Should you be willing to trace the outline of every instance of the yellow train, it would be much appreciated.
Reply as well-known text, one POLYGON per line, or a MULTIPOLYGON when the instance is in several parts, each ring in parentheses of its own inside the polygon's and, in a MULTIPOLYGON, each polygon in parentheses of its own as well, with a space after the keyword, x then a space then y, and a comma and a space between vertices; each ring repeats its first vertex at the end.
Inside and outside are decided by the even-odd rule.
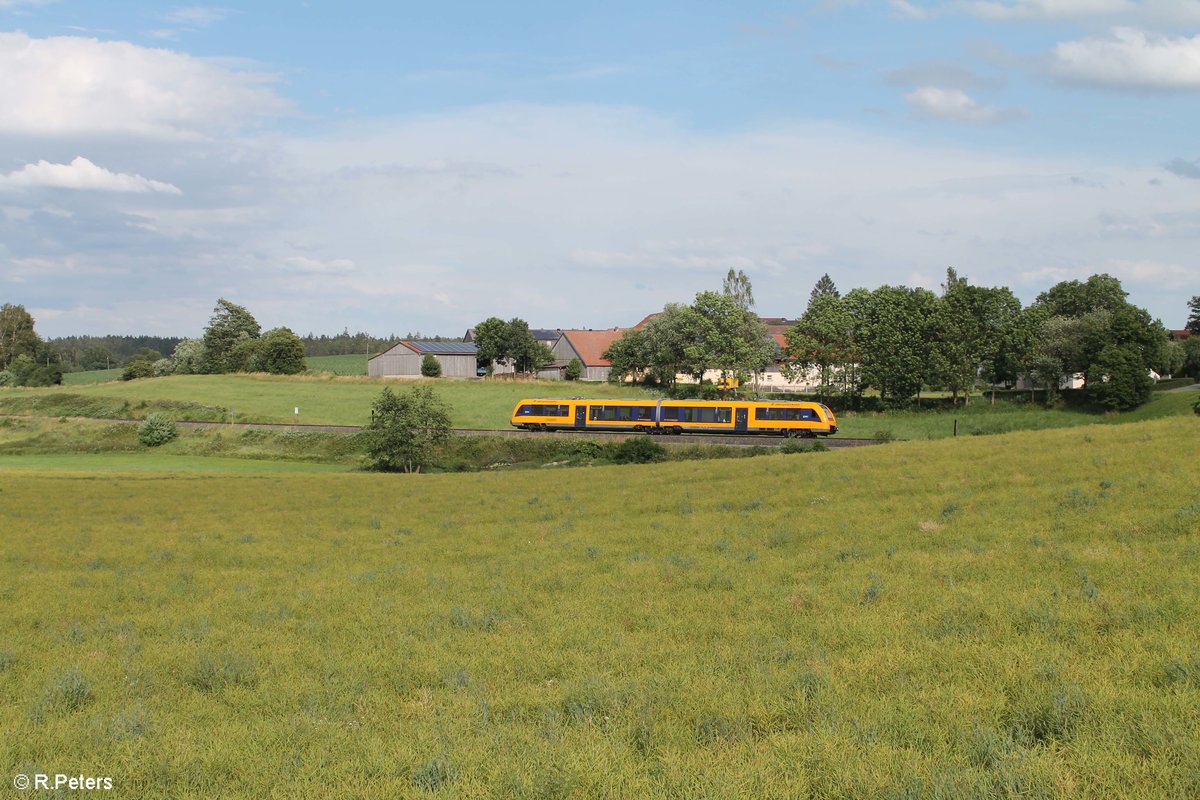
POLYGON ((766 434, 800 437, 830 436, 838 431, 836 416, 822 403, 781 401, 627 400, 549 399, 522 399, 512 413, 511 423, 514 427, 533 430, 643 431, 650 434, 715 433, 740 434, 766 434))

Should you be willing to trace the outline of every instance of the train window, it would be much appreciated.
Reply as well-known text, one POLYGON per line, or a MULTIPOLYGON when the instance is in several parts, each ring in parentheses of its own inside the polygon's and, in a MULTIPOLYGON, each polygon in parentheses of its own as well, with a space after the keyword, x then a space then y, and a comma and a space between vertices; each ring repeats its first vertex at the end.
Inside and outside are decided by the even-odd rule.
POLYGON ((535 414, 535 406, 529 404, 525 404, 519 407, 518 414, 520 416, 526 416, 535 414))
POLYGON ((637 407, 633 409, 634 413, 633 420, 653 420, 655 408, 652 406, 648 406, 644 407, 637 407))
POLYGON ((782 421, 819 421, 819 416, 813 408, 756 408, 755 420, 782 421))

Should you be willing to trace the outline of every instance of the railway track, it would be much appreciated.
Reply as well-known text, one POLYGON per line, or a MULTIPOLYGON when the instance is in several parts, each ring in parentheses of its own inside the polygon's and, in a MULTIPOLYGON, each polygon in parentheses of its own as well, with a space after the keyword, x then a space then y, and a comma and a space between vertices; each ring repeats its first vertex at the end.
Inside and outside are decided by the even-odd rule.
MULTIPOLYGON (((255 422, 228 422, 176 421, 181 428, 216 429, 272 430, 290 432, 320 432, 353 434, 363 430, 361 426, 255 422)), ((667 446, 697 444, 748 447, 752 446, 779 447, 788 440, 780 436, 762 435, 684 434, 676 436, 660 436, 653 439, 667 446)), ((645 436, 641 433, 581 431, 559 431, 537 432, 514 429, 491 430, 487 429, 452 429, 452 434, 460 436, 541 437, 575 438, 608 441, 645 436)), ((830 449, 846 448, 879 444, 878 440, 835 437, 810 440, 801 439, 792 441, 819 441, 830 449)), ((128 418, 71 417, 71 419, 118 424, 140 424, 144 420, 128 418)), ((0 417, 25 418, 41 418, 34 415, 0 415, 0 417)))

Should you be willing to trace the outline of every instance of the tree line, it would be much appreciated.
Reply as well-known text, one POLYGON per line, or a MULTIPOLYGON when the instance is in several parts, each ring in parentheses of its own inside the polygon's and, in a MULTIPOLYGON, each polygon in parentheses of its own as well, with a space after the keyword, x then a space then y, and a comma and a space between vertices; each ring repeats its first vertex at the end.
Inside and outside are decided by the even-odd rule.
POLYGON ((977 287, 951 267, 939 294, 923 288, 884 286, 871 290, 856 288, 843 296, 827 273, 813 287, 806 310, 778 347, 754 312, 750 280, 740 271, 729 270, 721 292, 699 292, 691 305, 669 304, 640 329, 629 330, 603 354, 611 360, 613 379, 640 378, 671 387, 678 373, 700 380, 708 372, 745 380, 776 362, 788 378, 813 380, 819 398, 855 408, 870 389, 876 391, 885 405, 900 406, 919 400, 923 390, 948 390, 957 404, 981 384, 1014 386, 1020 377, 1043 388, 1048 404, 1057 400, 1064 377, 1082 374, 1088 401, 1109 409, 1130 409, 1148 400, 1153 383, 1150 373, 1200 375, 1200 295, 1189 300, 1191 337, 1183 342, 1172 341, 1167 330, 1144 310, 1130 303, 1118 279, 1106 274, 1056 284, 1025 308, 1008 287, 977 287))
POLYGON ((722 379, 737 378, 742 379, 768 368, 777 355, 778 348, 768 334, 766 326, 752 310, 754 302, 750 281, 742 271, 730 270, 721 292, 707 291, 698 293, 691 305, 675 303, 666 305, 662 312, 651 317, 641 329, 629 329, 602 354, 612 365, 611 375, 618 381, 634 375, 670 387, 674 387, 677 374, 691 375, 698 383, 708 371, 718 371, 722 379))

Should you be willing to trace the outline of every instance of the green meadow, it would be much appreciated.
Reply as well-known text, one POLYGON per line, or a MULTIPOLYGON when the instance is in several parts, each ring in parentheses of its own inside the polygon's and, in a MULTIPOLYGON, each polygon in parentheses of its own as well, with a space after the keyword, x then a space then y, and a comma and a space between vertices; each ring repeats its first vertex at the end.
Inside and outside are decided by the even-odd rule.
POLYGON ((1200 791, 1200 495, 1200 418, 1191 415, 1141 422, 724 461, 459 475, 157 473, 118 462, 17 463, 1 472, 0 765, 5 775, 64 772, 113 778, 114 796, 173 797, 1184 798, 1200 791))
POLYGON ((205 421, 242 421, 283 423, 367 425, 372 404, 385 386, 401 392, 414 385, 433 385, 441 398, 451 406, 454 425, 461 428, 507 429, 512 411, 520 398, 539 396, 554 398, 580 396, 608 398, 638 396, 642 390, 603 384, 581 384, 558 381, 515 382, 511 381, 395 380, 331 375, 279 376, 255 375, 188 375, 37 389, 0 388, 0 414, 31 414, 44 416, 143 417, 156 410, 178 419, 205 421))
MULTIPOLYGON (((411 385, 431 385, 450 406, 454 427, 489 430, 508 429, 511 412, 520 399, 530 397, 564 398, 578 396, 597 398, 658 397, 640 388, 600 383, 427 380, 390 380, 328 373, 300 376, 238 375, 191 375, 31 389, 0 387, 0 414, 28 414, 53 417, 142 417, 156 411, 181 420, 356 425, 368 424, 371 405, 385 385, 401 392, 411 385)), ((953 436, 956 419, 959 436, 1071 427, 1101 423, 1136 422, 1188 413, 1198 392, 1157 392, 1148 404, 1130 413, 1104 415, 1072 408, 1048 409, 1026 402, 1023 396, 1009 397, 993 405, 986 398, 974 397, 970 404, 953 411, 844 412, 839 415, 840 436, 854 438, 934 439, 953 436)), ((338 355, 330 359, 356 358, 338 355)))
POLYGON ((305 362, 307 369, 313 373, 320 373, 324 372, 337 375, 354 376, 365 376, 367 372, 367 356, 363 354, 350 355, 314 356, 306 357, 305 362))

